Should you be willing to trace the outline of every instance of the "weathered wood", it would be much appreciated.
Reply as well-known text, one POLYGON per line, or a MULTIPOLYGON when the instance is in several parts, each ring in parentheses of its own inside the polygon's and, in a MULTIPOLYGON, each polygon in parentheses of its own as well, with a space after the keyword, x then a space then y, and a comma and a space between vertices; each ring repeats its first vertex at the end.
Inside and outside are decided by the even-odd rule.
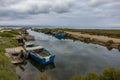
POLYGON ((24 60, 22 58, 14 57, 11 59, 11 63, 15 64, 20 63, 22 63, 24 60))
POLYGON ((21 46, 20 47, 10 48, 6 48, 6 52, 5 55, 10 59, 11 63, 15 64, 20 63, 22 63, 24 61, 21 57, 20 59, 19 53, 20 55, 21 51, 25 52, 24 48, 21 46), (16 54, 18 55, 13 55, 16 54))
POLYGON ((14 56, 8 53, 5 53, 6 56, 10 59, 11 63, 15 64, 20 63, 22 63, 24 60, 18 56, 14 56))
POLYGON ((6 50, 6 53, 13 54, 18 54, 22 51, 25 52, 24 48, 21 46, 20 47, 8 48, 4 49, 6 50))
POLYGON ((25 40, 28 41, 33 40, 31 41, 35 40, 34 36, 28 35, 29 36, 25 36, 25 40))

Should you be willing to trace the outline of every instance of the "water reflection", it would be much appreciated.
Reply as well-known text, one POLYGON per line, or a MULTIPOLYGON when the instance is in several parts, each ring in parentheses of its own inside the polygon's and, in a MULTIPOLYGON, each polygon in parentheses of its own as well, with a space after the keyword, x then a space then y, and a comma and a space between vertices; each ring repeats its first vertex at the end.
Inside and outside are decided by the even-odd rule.
POLYGON ((21 64, 17 64, 15 65, 16 67, 16 73, 18 74, 19 80, 36 80, 36 77, 42 73, 46 71, 47 71, 51 70, 55 68, 55 64, 53 63, 52 63, 45 65, 38 64, 36 61, 29 59, 30 60, 25 60, 27 61, 21 64), (41 73, 40 74, 40 72, 41 72, 41 73))
POLYGON ((39 64, 35 61, 33 59, 28 61, 30 62, 30 63, 37 68, 40 72, 45 72, 43 71, 54 69, 55 68, 55 64, 54 63, 50 63, 45 65, 39 64))
POLYGON ((21 80, 35 80, 36 75, 38 75, 42 74, 44 71, 45 70, 58 80, 70 80, 71 76, 76 75, 74 74, 78 75, 81 74, 85 74, 92 71, 100 72, 103 68, 108 67, 116 68, 120 68, 120 52, 118 50, 114 49, 113 49, 110 51, 105 47, 94 44, 88 43, 90 44, 87 44, 83 42, 77 41, 73 42, 73 41, 68 39, 63 40, 59 40, 51 36, 46 35, 42 33, 39 33, 32 31, 29 30, 29 33, 34 36, 35 36, 36 39, 35 44, 38 44, 45 47, 47 49, 52 53, 56 55, 55 62, 55 67, 54 69, 54 64, 53 66, 52 64, 53 68, 51 68, 51 65, 47 67, 45 65, 45 67, 41 69, 41 66, 36 63, 32 62, 28 60, 27 64, 21 66, 25 69, 21 69, 18 66, 16 69, 16 73, 19 75, 21 75, 21 80), (41 72, 42 70, 43 72, 41 72))

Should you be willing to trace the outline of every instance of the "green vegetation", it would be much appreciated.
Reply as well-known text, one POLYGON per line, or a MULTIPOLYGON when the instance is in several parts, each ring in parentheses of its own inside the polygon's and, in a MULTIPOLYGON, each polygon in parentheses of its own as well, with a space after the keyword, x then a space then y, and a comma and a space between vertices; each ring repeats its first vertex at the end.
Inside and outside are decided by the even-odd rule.
POLYGON ((112 44, 114 44, 115 43, 111 40, 110 40, 105 43, 105 44, 108 50, 112 50, 113 46, 112 48, 112 44))
POLYGON ((20 30, 18 29, 11 29, 13 30, 9 31, 9 33, 16 35, 20 35, 20 30))
POLYGON ((17 43, 16 39, 6 37, 2 37, 1 39, 0 37, 0 45, 6 48, 9 47, 14 47, 18 45, 18 41, 17 43))
POLYGON ((0 80, 18 80, 18 78, 14 70, 14 68, 12 64, 11 64, 9 60, 5 55, 4 52, 5 54, 5 48, 2 46, 0 46, 0 80))
POLYGON ((19 31, 18 30, 14 30, 14 29, 10 31, 8 31, 0 32, 0 36, 3 37, 16 37, 14 36, 19 35, 19 31))
MULTIPOLYGON (((65 29, 66 31, 79 32, 84 33, 82 34, 87 33, 93 35, 98 35, 111 37, 116 38, 120 38, 120 30, 110 30, 96 29, 65 29)), ((64 29, 63 28, 63 30, 64 30, 64 29)))
POLYGON ((98 74, 94 72, 90 73, 88 73, 88 74, 83 76, 79 76, 77 75, 73 76, 71 80, 120 80, 120 69, 108 68, 107 68, 103 70, 102 74, 98 74))
POLYGON ((90 43, 90 38, 86 37, 85 39, 84 37, 84 42, 89 43, 90 43))
POLYGON ((15 38, 13 38, 17 35, 19 35, 19 31, 18 30, 14 30, 14 29, 10 31, 0 32, 0 45, 6 48, 7 47, 14 47, 18 45, 18 44, 15 38))
POLYGON ((61 28, 50 29, 48 28, 45 28, 41 29, 37 30, 39 29, 34 29, 37 31, 42 31, 46 32, 51 31, 62 31, 60 32, 65 31, 78 32, 80 32, 84 34, 85 33, 87 33, 93 35, 98 35, 111 37, 116 38, 120 38, 120 30, 112 30, 98 29, 75 29, 61 28))
POLYGON ((8 47, 14 47, 18 45, 17 41, 13 38, 14 36, 19 34, 16 30, 12 30, 10 31, 0 32, 0 80, 18 80, 18 77, 15 72, 14 67, 9 60, 5 55, 4 52, 5 54, 5 48, 8 47))
MULTIPOLYGON (((75 29, 61 28, 53 28, 55 29, 45 28, 39 29, 35 28, 37 29, 33 29, 38 32, 42 32, 47 34, 54 35, 55 32, 59 32, 64 33, 68 31, 73 32, 78 32, 79 35, 79 33, 86 34, 96 35, 109 37, 118 38, 120 39, 120 30, 113 30, 99 29, 75 29)), ((103 41, 95 38, 86 37, 82 36, 82 37, 75 36, 68 34, 66 36, 66 40, 67 38, 70 39, 75 40, 73 41, 79 40, 83 42, 88 43, 98 44, 106 47, 110 50, 112 50, 114 48, 118 49, 120 52, 120 44, 115 41, 114 43, 112 40, 110 40, 106 42, 103 41)))
POLYGON ((111 46, 114 42, 111 40, 110 40, 106 42, 106 46, 111 46))

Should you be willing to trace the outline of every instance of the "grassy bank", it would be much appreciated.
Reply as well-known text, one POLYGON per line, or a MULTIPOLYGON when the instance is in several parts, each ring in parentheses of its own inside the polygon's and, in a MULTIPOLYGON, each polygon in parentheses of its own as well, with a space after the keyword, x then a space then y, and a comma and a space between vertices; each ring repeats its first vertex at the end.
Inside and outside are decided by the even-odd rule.
POLYGON ((1 46, 6 48, 9 47, 13 47, 17 46, 18 43, 17 42, 15 39, 6 37, 2 37, 1 39, 0 37, 0 44, 1 46))
POLYGON ((82 34, 87 33, 93 35, 98 35, 111 37, 116 38, 120 38, 120 30, 112 30, 98 29, 65 29, 66 31, 79 32, 84 33, 82 34))
POLYGON ((35 31, 40 32, 46 33, 52 35, 53 35, 54 32, 59 32, 68 34, 66 36, 66 38, 74 40, 83 41, 81 42, 89 43, 98 44, 106 47, 110 50, 112 50, 112 48, 116 48, 116 49, 120 50, 120 42, 119 38, 120 40, 120 36, 119 33, 120 35, 120 30, 107 30, 103 29, 105 30, 99 29, 71 29, 63 28, 65 29, 59 28, 52 29, 46 28, 42 28, 44 29, 35 29, 35 31), (109 36, 107 37, 101 37, 103 36, 109 36))
POLYGON ((13 38, 17 35, 19 35, 19 32, 16 30, 12 30, 10 31, 0 32, 0 80, 18 80, 18 77, 15 72, 14 67, 11 63, 9 59, 8 60, 8 56, 7 58, 4 53, 5 53, 5 48, 8 47, 14 47, 18 45, 17 41, 13 38))
POLYGON ((0 46, 0 80, 18 80, 18 78, 16 74, 13 66, 9 60, 5 55, 4 52, 5 54, 5 48, 2 46, 0 46))
POLYGON ((77 75, 73 76, 71 80, 120 80, 120 69, 108 68, 107 68, 103 70, 102 74, 98 74, 95 72, 88 73, 88 74, 83 76, 79 76, 77 75))
POLYGON ((120 38, 120 30, 112 30, 98 29, 75 29, 61 28, 50 29, 48 28, 45 28, 41 29, 35 29, 42 32, 46 32, 50 31, 54 32, 52 31, 67 31, 76 32, 80 32, 84 34, 85 33, 93 35, 98 35, 111 37, 116 38, 120 38))

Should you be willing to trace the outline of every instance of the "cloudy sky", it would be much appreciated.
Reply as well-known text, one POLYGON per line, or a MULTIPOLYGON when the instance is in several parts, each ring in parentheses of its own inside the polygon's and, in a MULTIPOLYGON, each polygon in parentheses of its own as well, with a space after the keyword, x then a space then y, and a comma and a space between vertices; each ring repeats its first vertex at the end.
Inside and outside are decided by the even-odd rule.
POLYGON ((120 27, 120 0, 0 0, 0 25, 42 25, 61 26, 68 26, 86 27, 120 27))

